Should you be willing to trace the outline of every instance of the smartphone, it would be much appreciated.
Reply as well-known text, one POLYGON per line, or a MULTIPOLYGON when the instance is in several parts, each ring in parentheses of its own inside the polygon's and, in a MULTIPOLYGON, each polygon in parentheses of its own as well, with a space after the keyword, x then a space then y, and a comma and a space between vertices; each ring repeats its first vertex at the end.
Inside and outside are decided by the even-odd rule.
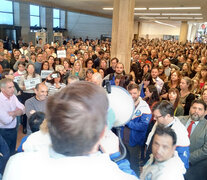
POLYGON ((52 74, 51 77, 53 78, 57 78, 58 76, 58 74, 56 73, 54 74, 52 74))

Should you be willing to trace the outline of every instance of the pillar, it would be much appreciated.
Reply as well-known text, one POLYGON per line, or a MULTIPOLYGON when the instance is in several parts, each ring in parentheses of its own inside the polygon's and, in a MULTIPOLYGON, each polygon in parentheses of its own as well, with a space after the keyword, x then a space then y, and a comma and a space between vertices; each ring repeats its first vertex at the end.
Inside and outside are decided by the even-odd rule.
POLYGON ((181 22, 180 33, 179 42, 183 43, 182 44, 186 43, 187 39, 188 29, 188 25, 187 21, 183 21, 181 22))
POLYGON ((23 2, 19 4, 19 13, 20 13, 19 17, 20 19, 19 24, 22 28, 21 29, 21 36, 24 42, 29 42, 29 38, 30 26, 30 8, 29 3, 23 3, 23 2))
POLYGON ((130 69, 131 50, 133 34, 134 24, 134 14, 135 0, 114 0, 113 12, 112 29, 112 40, 111 53, 111 57, 116 57, 124 64, 126 73, 129 73, 130 69))
POLYGON ((47 7, 46 10, 46 22, 47 34, 48 40, 47 38, 47 43, 51 44, 49 43, 53 42, 53 8, 51 8, 47 7))

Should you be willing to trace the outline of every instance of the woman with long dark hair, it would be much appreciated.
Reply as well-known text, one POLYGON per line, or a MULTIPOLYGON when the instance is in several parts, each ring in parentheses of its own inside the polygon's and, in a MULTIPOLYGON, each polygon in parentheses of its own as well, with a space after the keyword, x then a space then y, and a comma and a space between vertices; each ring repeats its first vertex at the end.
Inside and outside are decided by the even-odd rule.
POLYGON ((174 115, 177 116, 183 116, 184 114, 184 109, 180 103, 179 104, 180 99, 180 95, 178 89, 174 88, 171 88, 168 92, 169 99, 172 104, 173 104, 174 108, 174 115))
POLYGON ((170 88, 175 88, 179 89, 180 81, 181 76, 179 71, 173 71, 169 77, 170 80, 169 81, 164 83, 163 87, 160 94, 162 99, 167 100, 168 98, 168 92, 170 88))
POLYGON ((160 101, 158 93, 156 86, 152 85, 150 85, 146 88, 145 92, 145 96, 144 100, 147 102, 150 107, 150 108, 156 103, 160 101))
POLYGON ((154 85, 155 84, 150 73, 148 73, 144 75, 142 83, 138 86, 140 86, 140 92, 141 90, 140 97, 144 98, 145 97, 145 93, 146 89, 149 85, 154 85))

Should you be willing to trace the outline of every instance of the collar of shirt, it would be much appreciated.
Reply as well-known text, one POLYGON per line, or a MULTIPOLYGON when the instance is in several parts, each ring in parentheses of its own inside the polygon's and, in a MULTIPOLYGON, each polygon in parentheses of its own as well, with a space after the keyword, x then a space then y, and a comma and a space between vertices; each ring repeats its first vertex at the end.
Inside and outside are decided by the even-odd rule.
POLYGON ((175 120, 173 117, 173 121, 166 126, 166 127, 170 127, 174 124, 175 120))
POLYGON ((1 92, 0 94, 0 98, 6 101, 6 100, 10 100, 1 92))

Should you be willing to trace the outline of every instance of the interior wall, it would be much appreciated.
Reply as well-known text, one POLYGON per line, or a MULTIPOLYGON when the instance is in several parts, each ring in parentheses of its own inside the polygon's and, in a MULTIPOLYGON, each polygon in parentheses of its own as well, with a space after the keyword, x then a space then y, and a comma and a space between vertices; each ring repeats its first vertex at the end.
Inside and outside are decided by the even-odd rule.
POLYGON ((77 37, 81 37, 84 39, 88 36, 89 39, 93 39, 100 38, 100 37, 102 34, 111 35, 112 29, 112 19, 108 18, 94 16, 90 15, 80 14, 81 13, 68 12, 67 15, 67 24, 68 34, 71 39, 73 36, 77 37))
POLYGON ((149 39, 156 38, 163 38, 163 35, 179 35, 180 33, 180 25, 176 25, 176 27, 173 27, 160 24, 151 22, 149 23, 142 22, 139 28, 139 37, 141 37, 146 38, 147 34, 149 39))

